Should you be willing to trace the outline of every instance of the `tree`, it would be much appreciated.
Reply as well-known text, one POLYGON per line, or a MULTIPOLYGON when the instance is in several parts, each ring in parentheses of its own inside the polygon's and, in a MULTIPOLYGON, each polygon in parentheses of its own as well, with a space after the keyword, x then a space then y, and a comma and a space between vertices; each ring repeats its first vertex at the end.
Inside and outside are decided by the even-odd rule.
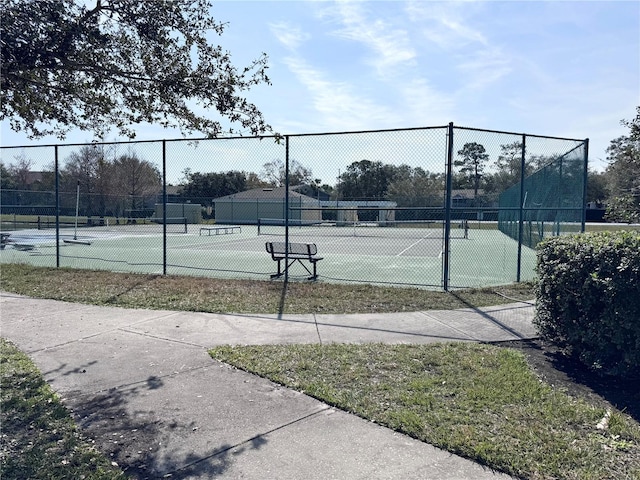
POLYGON ((12 177, 15 187, 13 188, 24 189, 28 189, 29 175, 34 162, 26 156, 24 152, 14 157, 15 163, 11 163, 8 168, 8 174, 12 177))
POLYGON ((398 206, 404 207, 415 206, 442 206, 444 201, 445 179, 443 174, 430 173, 419 167, 413 168, 406 165, 401 165, 398 169, 393 181, 388 185, 386 196, 389 200, 396 202, 398 206))
MULTIPOLYGON (((485 179, 485 189, 491 192, 495 192, 499 193, 520 182, 522 166, 522 150, 523 144, 517 141, 512 143, 500 145, 500 154, 495 163, 497 170, 490 178, 485 179)), ((533 172, 534 164, 537 161, 535 156, 530 156, 525 159, 525 176, 529 175, 533 172)))
POLYGON ((149 162, 140 158, 135 151, 131 150, 119 156, 98 145, 86 145, 70 155, 60 173, 61 204, 63 208, 70 209, 75 205, 77 185, 80 187, 80 209, 86 216, 111 214, 118 216, 123 215, 127 209, 138 210, 148 207, 148 199, 161 191, 161 175, 157 168, 149 162))
POLYGON ((363 160, 354 162, 348 166, 346 172, 340 175, 339 187, 339 194, 342 199, 361 199, 366 200, 379 199, 383 199, 386 195, 389 184, 393 181, 397 167, 377 161, 373 162, 369 160, 363 160))
POLYGON ((609 195, 608 179, 606 173, 594 171, 590 169, 587 175, 587 202, 593 202, 597 204, 603 204, 609 195))
POLYGON ((189 173, 186 183, 180 187, 179 194, 181 198, 206 205, 210 205, 212 199, 240 192, 246 190, 247 176, 245 172, 237 171, 229 171, 224 173, 189 173))
POLYGON ((248 190, 258 188, 263 188, 271 186, 266 182, 260 178, 258 174, 254 172, 242 172, 245 174, 246 180, 245 188, 248 190))
POLYGON ((0 3, 2 30, 0 39, 1 67, 0 120, 9 119, 12 130, 26 132, 32 139, 53 133, 62 139, 73 128, 91 131, 101 138, 114 126, 121 134, 132 138, 136 135, 131 125, 145 122, 180 128, 183 133, 203 132, 211 137, 236 130, 222 125, 222 120, 257 135, 271 130, 258 108, 243 97, 245 91, 256 85, 270 82, 266 74, 267 57, 264 53, 244 68, 238 69, 232 64, 230 54, 208 40, 210 33, 221 35, 226 27, 210 17, 211 0, 134 1, 118 0, 99 0, 84 2, 72 0, 5 0, 0 3), (192 105, 199 105, 203 111, 217 111, 221 119, 215 120, 199 113, 192 105))
POLYGON ((114 192, 120 196, 128 198, 129 208, 133 211, 139 210, 151 207, 148 203, 148 199, 157 195, 162 189, 162 178, 160 172, 157 167, 148 161, 140 159, 135 152, 131 151, 119 157, 113 162, 112 169, 116 187, 114 192))
POLYGON ((473 142, 469 143, 466 143, 462 149, 457 152, 462 158, 454 161, 454 165, 460 167, 460 173, 466 174, 470 180, 474 190, 474 197, 477 197, 480 183, 485 164, 489 157, 483 145, 473 142))
POLYGON ((637 117, 632 121, 624 120, 620 123, 630 128, 630 134, 613 139, 607 150, 609 165, 606 171, 609 181, 611 195, 607 209, 606 218, 613 221, 632 222, 640 222, 640 107, 637 107, 637 117))
POLYGON ((79 181, 90 189, 98 175, 98 162, 103 159, 102 151, 95 146, 85 145, 78 150, 71 153, 66 159, 63 166, 60 171, 61 183, 61 191, 75 191, 75 187, 67 188, 67 186, 74 186, 79 181))
POLYGON ((517 142, 517 141, 510 144, 506 144, 500 145, 500 150, 501 152, 496 161, 496 166, 498 170, 506 173, 509 177, 514 178, 518 181, 520 176, 522 157, 522 142, 517 142))
MULTIPOLYGON (((285 162, 279 159, 274 160, 263 165, 263 169, 261 175, 262 180, 269 185, 277 187, 281 187, 285 185, 286 175, 286 167, 285 162)), ((289 163, 289 185, 294 186, 312 183, 312 171, 303 165, 295 159, 291 159, 289 163)))
POLYGON ((13 177, 8 170, 0 160, 0 205, 10 205, 15 204, 15 182, 13 177))
POLYGON ((110 191, 100 191, 98 185, 100 176, 108 175, 106 162, 103 150, 95 146, 85 145, 76 152, 72 152, 66 160, 64 165, 60 172, 61 206, 67 210, 72 209, 75 204, 77 186, 80 185, 80 206, 85 215, 97 214, 102 213, 94 210, 96 195, 106 195, 110 191))
POLYGON ((0 190, 7 190, 15 188, 15 181, 8 168, 6 168, 4 164, 0 160, 0 190))

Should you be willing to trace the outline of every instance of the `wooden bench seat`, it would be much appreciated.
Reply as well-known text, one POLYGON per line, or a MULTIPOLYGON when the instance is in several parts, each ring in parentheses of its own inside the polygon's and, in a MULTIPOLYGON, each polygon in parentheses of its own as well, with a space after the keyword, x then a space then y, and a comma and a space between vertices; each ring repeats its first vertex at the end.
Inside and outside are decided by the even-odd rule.
POLYGON ((271 275, 271 278, 277 278, 285 274, 290 267, 296 262, 300 263, 310 275, 309 280, 317 280, 317 272, 316 265, 318 261, 322 260, 322 257, 317 256, 317 247, 315 244, 299 243, 288 243, 288 249, 284 242, 266 242, 266 250, 271 255, 272 259, 278 263, 278 273, 271 275), (302 261, 309 261, 313 267, 313 272, 302 261), (285 267, 282 269, 281 262, 285 261, 285 267))

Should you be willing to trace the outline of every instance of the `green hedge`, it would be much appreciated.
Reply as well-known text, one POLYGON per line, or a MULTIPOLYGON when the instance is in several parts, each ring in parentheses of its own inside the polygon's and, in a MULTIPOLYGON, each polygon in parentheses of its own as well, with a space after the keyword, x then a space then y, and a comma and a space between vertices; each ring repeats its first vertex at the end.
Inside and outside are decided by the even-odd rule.
POLYGON ((613 375, 637 375, 640 370, 640 236, 639 232, 619 231, 555 237, 540 243, 538 247, 538 261, 536 269, 539 279, 536 289, 537 306, 534 322, 542 338, 549 340, 577 357, 591 368, 613 375))

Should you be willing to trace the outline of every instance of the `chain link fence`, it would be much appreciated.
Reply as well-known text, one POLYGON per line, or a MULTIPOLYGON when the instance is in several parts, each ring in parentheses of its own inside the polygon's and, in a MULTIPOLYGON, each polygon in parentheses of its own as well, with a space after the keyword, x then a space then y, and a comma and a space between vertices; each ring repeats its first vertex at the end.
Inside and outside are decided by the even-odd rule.
MULTIPOLYGON (((270 279, 278 267, 265 249, 268 242, 317 244, 319 281, 403 285, 443 289, 489 286, 533 279, 536 244, 546 237, 584 230, 588 140, 564 139, 450 126, 441 127, 265 137, 58 145, 35 147, 1 147, 3 180, 0 193, 3 240, 1 262, 27 262, 37 265, 158 274, 182 274, 223 278, 270 279)), ((307 278, 303 260, 285 269, 285 280, 307 278)))

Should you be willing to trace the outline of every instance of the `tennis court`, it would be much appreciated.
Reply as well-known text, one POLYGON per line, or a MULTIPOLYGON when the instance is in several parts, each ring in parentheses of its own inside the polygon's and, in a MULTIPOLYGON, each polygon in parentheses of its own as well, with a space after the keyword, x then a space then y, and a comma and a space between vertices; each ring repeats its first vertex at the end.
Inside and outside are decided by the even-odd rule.
MULTIPOLYGON (((279 267, 266 250, 265 242, 286 242, 284 220, 288 225, 286 236, 290 242, 317 244, 317 277, 324 282, 400 285, 447 290, 505 284, 534 278, 536 244, 545 238, 584 230, 588 141, 455 126, 451 123, 443 126, 352 132, 326 132, 267 137, 245 137, 33 146, 28 152, 44 172, 55 166, 37 189, 3 189, 0 213, 0 233, 12 233, 0 253, 0 263, 27 262, 38 265, 144 273, 269 280, 279 267), (134 164, 126 168, 127 185, 112 181, 102 168, 82 176, 66 175, 67 168, 80 154, 88 162, 113 162, 134 154, 141 164, 149 166, 148 188, 138 184, 134 164), (469 167, 476 159, 483 167, 483 175, 469 167), (262 168, 277 165, 277 178, 262 168), (477 159, 469 152, 484 152, 477 159), (57 237, 53 229, 57 224, 61 229, 57 237)), ((296 262, 288 273, 291 280, 305 280, 310 274, 296 262)), ((1 147, 9 156, 15 147, 1 147)))
MULTIPOLYGON (((328 282, 412 285, 428 288, 442 288, 444 240, 442 225, 438 223, 413 225, 378 226, 371 224, 337 226, 325 225, 290 226, 289 242, 315 243, 323 260, 318 263, 319 280, 328 282)), ((57 250, 61 267, 158 274, 164 273, 165 243, 162 235, 163 225, 146 224, 86 227, 79 230, 61 228, 58 247, 54 230, 26 230, 11 232, 11 242, 0 253, 1 263, 23 263, 55 267, 57 250)), ((166 250, 166 273, 226 278, 268 280, 278 267, 265 250, 265 242, 284 241, 284 227, 274 225, 258 233, 258 225, 236 225, 232 233, 211 234, 200 229, 212 226, 189 223, 185 232, 183 224, 167 225, 166 250)), ((517 264, 517 243, 491 225, 470 221, 466 235, 461 225, 452 224, 450 247, 450 280, 452 287, 471 287, 509 283, 515 281, 517 264)), ((532 278, 535 255, 532 250, 523 247, 522 280, 532 278)), ((289 272, 290 280, 304 280, 308 275, 304 268, 295 263, 289 272)))

